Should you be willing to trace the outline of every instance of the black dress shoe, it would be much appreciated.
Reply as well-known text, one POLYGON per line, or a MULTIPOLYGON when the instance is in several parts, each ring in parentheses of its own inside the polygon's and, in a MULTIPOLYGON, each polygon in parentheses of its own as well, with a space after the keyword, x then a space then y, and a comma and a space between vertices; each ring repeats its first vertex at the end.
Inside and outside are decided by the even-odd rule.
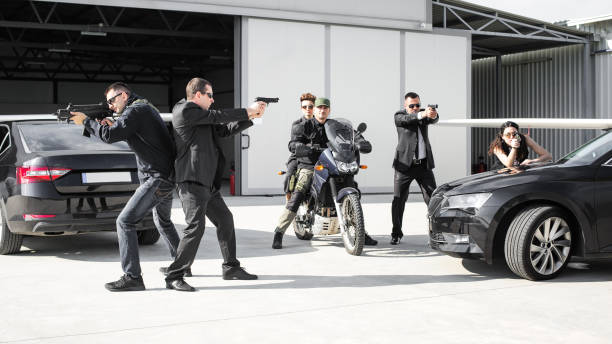
MULTIPOLYGON (((192 273, 190 268, 189 268, 184 271, 183 277, 192 277, 192 273)), ((159 270, 162 273, 166 276, 168 275, 168 267, 160 267, 159 270)))
POLYGON ((372 238, 366 233, 365 234, 365 238, 364 245, 371 246, 376 246, 378 243, 378 241, 372 238))
POLYGON ((282 243, 283 233, 279 232, 275 232, 275 233, 272 246, 273 249, 281 249, 282 247, 282 243))
POLYGON ((243 269, 242 267, 233 267, 223 273, 223 279, 226 280, 253 280, 258 279, 258 275, 250 274, 243 269))
POLYGON ((392 236, 390 243, 392 245, 398 245, 400 243, 401 239, 401 237, 399 236, 392 236))
POLYGON ((141 276, 136 277, 132 277, 126 274, 118 280, 113 282, 106 283, 105 286, 106 289, 113 292, 128 291, 140 291, 145 290, 145 286, 143 280, 141 276))
POLYGON ((182 279, 178 279, 170 281, 166 281, 166 288, 169 289, 173 289, 179 291, 193 292, 197 290, 191 286, 181 278, 182 279))

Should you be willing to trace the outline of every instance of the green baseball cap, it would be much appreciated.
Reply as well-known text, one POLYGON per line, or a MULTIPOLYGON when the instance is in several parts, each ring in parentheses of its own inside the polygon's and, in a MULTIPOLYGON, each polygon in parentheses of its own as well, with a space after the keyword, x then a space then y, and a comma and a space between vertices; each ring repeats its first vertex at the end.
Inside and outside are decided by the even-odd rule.
POLYGON ((325 106, 330 107, 330 101, 328 98, 324 98, 320 97, 316 99, 315 102, 314 106, 316 107, 324 105, 325 106))

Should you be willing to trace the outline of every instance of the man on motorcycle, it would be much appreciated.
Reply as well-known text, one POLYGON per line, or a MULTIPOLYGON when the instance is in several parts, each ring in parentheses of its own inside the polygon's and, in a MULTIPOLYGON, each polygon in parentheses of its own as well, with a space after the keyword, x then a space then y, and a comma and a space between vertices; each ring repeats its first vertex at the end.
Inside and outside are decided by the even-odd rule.
MULTIPOLYGON (((326 147, 328 140, 326 135, 324 126, 330 113, 330 100, 327 98, 317 98, 315 102, 315 111, 314 118, 307 120, 292 128, 291 140, 289 144, 289 150, 297 156, 298 163, 297 180, 294 190, 280 218, 275 231, 272 248, 277 249, 282 249, 282 239, 285 232, 296 216, 296 213, 300 205, 304 200, 311 186, 314 166, 318 160, 321 153, 321 149, 313 149, 313 146, 326 147)), ((366 233, 365 236, 365 245, 376 245, 377 241, 373 239, 366 233)), ((357 140, 369 144, 360 134, 357 140)))

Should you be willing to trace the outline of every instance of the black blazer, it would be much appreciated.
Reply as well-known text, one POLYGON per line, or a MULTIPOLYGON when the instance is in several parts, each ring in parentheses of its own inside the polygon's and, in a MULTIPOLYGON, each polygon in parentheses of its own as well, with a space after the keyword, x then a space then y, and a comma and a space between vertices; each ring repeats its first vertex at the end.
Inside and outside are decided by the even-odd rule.
POLYGON ((174 106, 172 121, 176 149, 175 174, 177 183, 189 181, 199 183, 206 186, 214 186, 218 189, 221 178, 225 159, 218 143, 218 138, 235 134, 253 125, 245 109, 204 110, 194 103, 183 99, 174 106))
POLYGON ((435 166, 433 156, 428 136, 428 125, 438 122, 439 118, 431 119, 426 117, 419 120, 416 114, 408 114, 405 109, 395 113, 394 117, 398 135, 398 142, 393 163, 393 167, 399 171, 406 171, 412 165, 412 161, 415 156, 415 151, 417 147, 418 139, 418 133, 417 128, 420 128, 426 147, 427 168, 432 170, 435 166))

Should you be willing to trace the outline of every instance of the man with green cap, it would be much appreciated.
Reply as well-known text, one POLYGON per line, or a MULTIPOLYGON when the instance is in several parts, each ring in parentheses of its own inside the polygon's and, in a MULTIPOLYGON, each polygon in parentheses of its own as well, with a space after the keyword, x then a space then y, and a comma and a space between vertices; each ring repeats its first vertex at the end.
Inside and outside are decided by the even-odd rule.
MULTIPOLYGON (((299 152, 307 154, 298 154, 298 164, 297 181, 293 192, 280 218, 275 231, 272 248, 277 249, 282 249, 282 239, 285 232, 296 216, 296 212, 308 193, 312 181, 314 166, 318 160, 319 156, 322 152, 311 149, 308 145, 318 145, 326 148, 328 140, 326 135, 324 126, 330 114, 330 99, 321 97, 315 100, 315 108, 314 117, 294 126, 293 125, 289 150, 293 153, 299 152)), ((373 239, 366 234, 365 245, 376 245, 377 241, 373 239)))

